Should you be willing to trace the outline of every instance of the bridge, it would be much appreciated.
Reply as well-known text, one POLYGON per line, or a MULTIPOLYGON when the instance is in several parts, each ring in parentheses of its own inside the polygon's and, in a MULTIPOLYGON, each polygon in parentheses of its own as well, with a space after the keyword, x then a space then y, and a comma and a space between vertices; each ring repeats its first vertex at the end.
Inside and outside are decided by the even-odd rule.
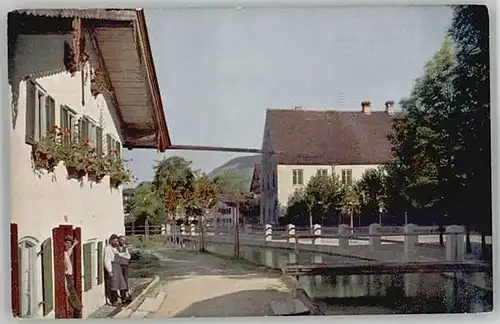
MULTIPOLYGON (((473 278, 473 284, 480 288, 491 290, 491 264, 480 260, 478 253, 468 254, 465 247, 465 232, 462 226, 453 225, 446 227, 444 233, 445 247, 439 245, 439 230, 437 226, 428 226, 424 227, 411 224, 399 227, 390 227, 373 224, 366 227, 350 228, 347 224, 336 227, 322 227, 316 224, 312 229, 308 227, 297 227, 292 224, 284 227, 275 227, 268 225, 262 227, 242 226, 204 226, 202 233, 198 225, 193 225, 164 226, 156 231, 175 244, 192 249, 197 249, 202 246, 218 246, 231 251, 231 255, 238 258, 251 259, 248 249, 260 251, 262 259, 256 262, 282 270, 288 275, 297 276, 347 275, 351 274, 426 273, 452 273, 459 272, 473 278), (276 260, 270 250, 283 251, 287 259, 276 260), (304 255, 311 259, 304 263, 304 255), (334 263, 323 261, 335 259, 334 263)), ((473 237, 472 241, 477 241, 478 237, 473 237)))

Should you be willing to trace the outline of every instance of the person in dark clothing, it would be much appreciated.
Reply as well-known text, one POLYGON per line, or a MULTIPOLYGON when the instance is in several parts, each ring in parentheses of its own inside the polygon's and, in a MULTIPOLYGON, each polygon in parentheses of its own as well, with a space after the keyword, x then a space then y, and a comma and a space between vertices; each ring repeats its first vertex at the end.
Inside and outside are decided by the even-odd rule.
POLYGON ((131 256, 126 245, 126 239, 123 235, 119 237, 118 255, 117 256, 121 265, 123 278, 124 278, 126 289, 120 291, 120 296, 122 303, 126 303, 131 301, 130 290, 128 279, 128 269, 131 256))

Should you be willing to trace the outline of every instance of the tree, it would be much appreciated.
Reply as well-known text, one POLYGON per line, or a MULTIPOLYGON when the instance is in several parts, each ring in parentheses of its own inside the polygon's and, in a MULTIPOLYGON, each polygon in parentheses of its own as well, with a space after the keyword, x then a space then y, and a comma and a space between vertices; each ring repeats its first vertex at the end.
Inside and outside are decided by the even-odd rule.
POLYGON ((241 201, 240 206, 240 212, 245 218, 245 222, 248 223, 252 224, 256 224, 259 222, 260 218, 260 199, 258 198, 250 197, 246 197, 241 201))
POLYGON ((159 225, 165 222, 165 212, 163 203, 153 190, 151 184, 146 186, 140 186, 135 192, 133 196, 130 200, 130 206, 129 213, 135 224, 139 224, 143 225, 147 224, 152 225, 159 225))
POLYGON ((359 181, 353 187, 351 197, 353 195, 354 203, 357 203, 357 207, 362 215, 373 215, 379 212, 381 207, 386 208, 386 198, 387 194, 386 189, 386 179, 387 177, 385 168, 381 167, 374 170, 369 170, 364 173, 359 181))
POLYGON ((155 191, 163 200, 167 217, 173 224, 175 233, 175 228, 176 222, 175 217, 180 207, 182 207, 187 203, 186 199, 193 188, 194 174, 191 168, 191 162, 181 157, 174 156, 160 161, 155 168, 155 173, 153 183, 153 187, 155 191))
POLYGON ((289 198, 286 208, 285 216, 281 219, 283 223, 281 225, 291 224, 300 225, 305 225, 307 221, 308 217, 308 212, 309 208, 307 202, 305 190, 304 188, 297 188, 289 198))
MULTIPOLYGON (((459 198, 463 219, 468 224, 468 228, 475 226, 482 232, 482 243, 483 251, 486 246, 484 233, 492 233, 492 221, 491 172, 491 134, 490 111, 490 69, 489 46, 489 18, 487 6, 482 5, 458 5, 453 7, 454 11, 452 25, 449 33, 455 44, 457 60, 454 83, 455 93, 454 104, 462 113, 462 125, 464 148, 457 157, 457 168, 465 174, 465 185, 459 198)), ((468 249, 470 245, 468 238, 468 249)))
POLYGON ((415 208, 426 210, 434 209, 438 211, 440 216, 440 224, 444 223, 446 215, 456 215, 457 197, 456 191, 462 186, 463 175, 457 172, 455 162, 457 153, 463 149, 461 128, 460 123, 462 119, 460 111, 454 104, 454 92, 453 84, 455 76, 456 58, 453 52, 452 43, 448 38, 430 62, 425 65, 423 75, 417 79, 409 98, 401 102, 405 113, 404 117, 395 121, 394 132, 390 137, 396 159, 395 163, 402 165, 406 172, 405 190, 408 195, 410 204, 415 208))
MULTIPOLYGON (((350 227, 354 227, 353 218, 354 220, 354 215, 360 213, 361 202, 360 197, 361 197, 360 193, 356 184, 352 185, 346 186, 344 191, 344 195, 342 197, 341 210, 342 214, 346 215, 347 214, 350 218, 350 227)), ((342 222, 339 218, 339 224, 342 222)))
POLYGON ((217 205, 219 196, 219 190, 216 184, 209 179, 204 173, 196 177, 192 190, 187 193, 186 202, 186 207, 190 209, 193 213, 191 214, 198 216, 197 220, 199 225, 200 238, 200 251, 204 251, 204 219, 203 215, 209 212, 209 210, 213 208, 217 205), (194 210, 200 211, 196 213, 194 210))
POLYGON ((249 191, 249 181, 242 175, 231 171, 227 171, 213 178, 213 180, 224 194, 240 194, 245 193, 249 191))
POLYGON ((341 185, 337 175, 328 176, 322 175, 314 175, 309 181, 305 187, 297 189, 289 199, 285 219, 290 223, 303 225, 307 224, 311 226, 316 223, 322 223, 324 216, 331 216, 339 214, 345 192, 345 188, 341 185))

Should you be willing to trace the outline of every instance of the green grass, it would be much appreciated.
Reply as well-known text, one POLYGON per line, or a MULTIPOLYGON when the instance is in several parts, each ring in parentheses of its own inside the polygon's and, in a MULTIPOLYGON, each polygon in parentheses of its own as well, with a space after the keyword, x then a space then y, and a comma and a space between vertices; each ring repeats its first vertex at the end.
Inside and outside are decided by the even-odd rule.
POLYGON ((131 253, 131 262, 129 268, 129 276, 139 278, 147 278, 152 276, 157 271, 161 270, 162 266, 159 258, 151 254, 137 251, 131 253))

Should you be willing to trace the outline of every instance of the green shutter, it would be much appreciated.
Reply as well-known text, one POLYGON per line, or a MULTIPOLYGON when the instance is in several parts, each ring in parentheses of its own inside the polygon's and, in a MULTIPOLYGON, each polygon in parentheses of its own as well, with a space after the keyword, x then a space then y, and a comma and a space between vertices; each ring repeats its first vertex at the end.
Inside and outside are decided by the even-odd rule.
POLYGON ((97 262, 98 266, 97 267, 97 284, 99 285, 103 283, 103 242, 101 241, 102 242, 98 242, 97 250, 98 250, 97 262))
POLYGON ((49 96, 47 96, 45 102, 45 109, 46 121, 44 133, 44 136, 51 132, 52 128, 55 123, 55 102, 53 98, 49 96))
POLYGON ((115 142, 116 146, 116 150, 118 155, 121 156, 121 143, 118 141, 115 142))
POLYGON ((103 154, 103 140, 102 135, 103 137, 103 132, 101 127, 97 127, 96 130, 96 151, 99 156, 103 154))
POLYGON ((113 149, 112 146, 112 139, 110 134, 106 134, 107 150, 107 154, 110 155, 113 149))
MULTIPOLYGON (((62 131, 65 132, 71 126, 69 122, 69 117, 67 109, 63 106, 61 104, 60 109, 60 126, 62 131)), ((66 145, 70 145, 71 139, 71 137, 69 136, 65 136, 63 139, 63 144, 66 145)))
POLYGON ((84 291, 89 291, 92 287, 92 279, 93 281, 92 274, 92 243, 88 243, 83 245, 83 252, 84 274, 83 272, 84 280, 84 291))
POLYGON ((41 250, 42 254, 42 279, 43 301, 43 312, 44 316, 45 316, 52 311, 54 307, 53 284, 53 275, 52 268, 53 270, 52 255, 52 243, 51 238, 47 238, 42 244, 41 250))
POLYGON ((36 112, 36 85, 30 80, 26 80, 26 120, 25 141, 28 143, 33 143, 35 140, 35 134, 36 112))
POLYGON ((22 249, 19 245, 18 248, 18 269, 19 287, 18 286, 19 292, 18 296, 19 300, 19 304, 20 308, 19 311, 22 312, 22 306, 23 304, 22 299, 22 295, 23 293, 21 285, 23 280, 22 265, 22 249))

